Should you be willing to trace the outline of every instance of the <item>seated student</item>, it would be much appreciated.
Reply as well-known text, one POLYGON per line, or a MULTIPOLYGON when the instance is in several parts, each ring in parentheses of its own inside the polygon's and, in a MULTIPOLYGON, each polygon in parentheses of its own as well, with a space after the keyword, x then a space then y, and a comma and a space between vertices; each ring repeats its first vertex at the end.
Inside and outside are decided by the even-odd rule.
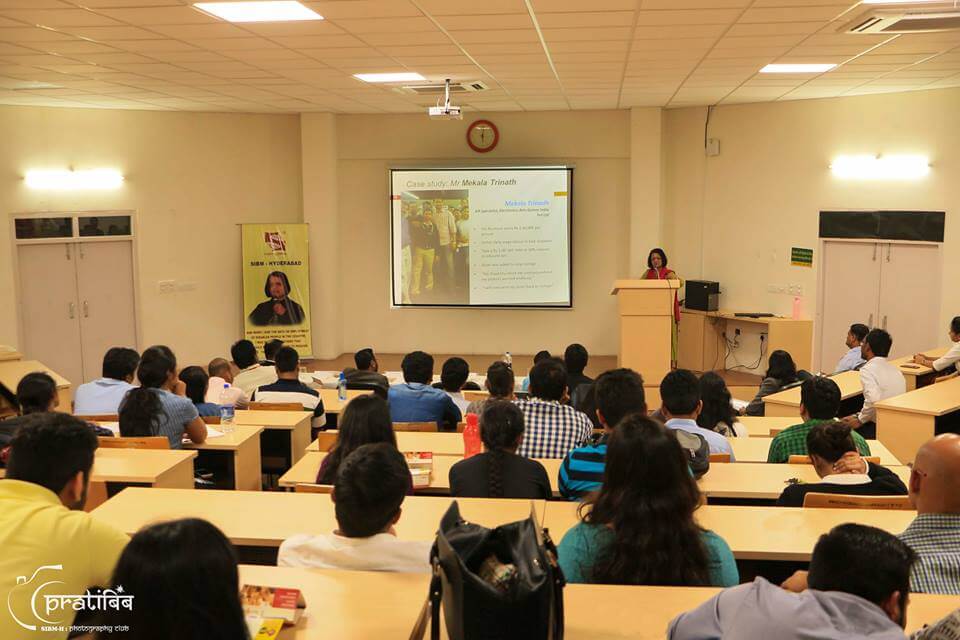
POLYGON ((863 405, 860 413, 842 418, 845 424, 858 431, 865 438, 876 438, 876 413, 875 404, 885 399, 906 393, 906 382, 902 372, 887 360, 892 344, 892 338, 889 333, 881 329, 872 329, 865 338, 861 350, 866 363, 859 370, 863 392, 863 405))
POLYGON ((214 358, 208 365, 208 372, 209 376, 208 389, 205 400, 210 403, 219 405, 227 404, 240 408, 245 408, 249 402, 249 396, 241 389, 233 384, 234 378, 230 364, 225 358, 214 358))
POLYGON ((316 482, 320 484, 334 484, 340 464, 356 449, 365 444, 385 442, 397 447, 396 435, 392 427, 389 409, 386 401, 374 394, 357 396, 348 403, 339 416, 336 442, 321 463, 316 482))
POLYGON ((429 573, 431 541, 402 541, 397 538, 394 527, 401 517, 401 506, 410 483, 410 470, 402 454, 390 443, 365 444, 351 453, 341 464, 331 497, 334 503, 338 529, 329 534, 298 534, 287 539, 280 545, 277 566, 420 573, 429 573))
POLYGON ((697 424, 697 419, 702 409, 703 404, 700 398, 699 382, 694 374, 688 370, 678 369, 667 374, 660 384, 661 412, 665 419, 665 426, 669 429, 686 431, 703 437, 709 447, 710 453, 725 453, 731 455, 731 462, 735 460, 732 448, 727 438, 713 430, 703 428, 697 424))
POLYGON ((564 353, 564 363, 567 370, 569 395, 573 397, 577 389, 580 385, 589 384, 594 381, 583 373, 588 363, 588 353, 585 347, 577 342, 568 346, 564 353))
POLYGON ((404 356, 401 366, 405 382, 390 386, 388 397, 392 422, 436 422, 442 429, 454 431, 463 414, 451 397, 441 390, 429 386, 433 376, 433 357, 421 351, 414 351, 404 356))
POLYGON ((594 426, 583 413, 564 403, 567 399, 566 372, 562 361, 553 358, 539 361, 530 371, 530 398, 515 401, 524 415, 525 435, 518 454, 532 458, 562 458, 571 450, 589 441, 594 426))
POLYGON ((373 385, 382 388, 383 392, 387 392, 390 385, 387 377, 379 372, 379 365, 372 348, 365 348, 358 351, 354 354, 354 361, 357 368, 347 368, 343 370, 348 386, 352 384, 373 385))
MULTIPOLYGON (((108 587, 115 564, 128 540, 126 535, 83 511, 98 438, 81 419, 61 413, 40 413, 29 416, 28 423, 13 439, 5 479, 0 480, 0 535, 4 551, 0 556, 0 571, 5 578, 0 581, 0 599, 5 609, 0 618, 0 638, 9 639, 68 637, 65 630, 58 636, 26 631, 15 621, 14 616, 31 624, 40 624, 32 612, 33 594, 41 584, 49 584, 43 592, 47 596, 82 594, 89 587, 108 587), (18 575, 31 583, 22 587, 16 584, 18 575)), ((55 612, 57 623, 70 627, 75 611, 69 606, 55 612)))
POLYGON ((163 638, 205 638, 213 640, 244 640, 249 637, 241 600, 237 558, 232 544, 217 527, 205 520, 189 518, 150 525, 137 532, 123 551, 113 572, 112 585, 123 587, 124 595, 135 596, 132 608, 108 608, 96 624, 101 628, 95 640, 109 640, 118 636, 130 640, 153 640, 163 638))
POLYGON ((472 401, 463 412, 464 416, 471 413, 480 415, 486 402, 499 399, 512 401, 516 398, 515 393, 515 377, 511 366, 501 361, 496 361, 488 367, 484 386, 489 393, 487 398, 472 401))
POLYGON ((907 488, 896 474, 882 466, 868 463, 868 473, 861 473, 854 471, 836 472, 835 467, 836 463, 849 452, 857 453, 857 447, 852 437, 850 428, 842 423, 834 422, 825 422, 816 425, 807 434, 806 443, 812 465, 821 479, 820 483, 808 483, 789 485, 784 489, 777 502, 777 506, 802 507, 806 493, 827 493, 834 494, 882 496, 907 494, 907 488))
POLYGON ((917 509, 917 516, 899 538, 916 552, 918 559, 910 578, 911 592, 960 595, 960 434, 942 434, 922 445, 916 456, 909 482, 910 503, 917 509))
POLYGON ((670 623, 667 634, 668 640, 719 640, 723 638, 757 638, 783 640, 809 640, 815 638, 825 640, 902 640, 909 593, 909 573, 915 559, 913 552, 893 535, 873 527, 856 524, 841 524, 820 537, 813 551, 808 573, 801 571, 778 588, 760 576, 751 582, 723 590, 696 608, 677 617, 670 623))
POLYGON ((208 390, 208 384, 209 378, 206 372, 199 366, 189 366, 182 370, 178 376, 180 380, 185 386, 185 394, 193 403, 201 417, 205 416, 210 417, 220 415, 220 406, 215 403, 206 402, 206 397, 208 390))
POLYGON ((737 413, 731 404, 732 398, 724 379, 714 372, 707 372, 700 377, 699 385, 702 409, 696 420, 698 425, 704 428, 718 433, 726 437, 747 437, 749 434, 743 424, 737 421, 737 413))
POLYGON ((235 375, 233 383, 243 391, 247 396, 251 396, 258 387, 275 382, 277 379, 275 367, 264 367, 258 361, 256 349, 252 342, 244 339, 233 344, 231 348, 231 357, 240 371, 235 375))
POLYGON ((119 409, 119 429, 122 437, 136 437, 166 436, 172 449, 182 449, 182 439, 186 434, 192 442, 200 444, 206 440, 207 429, 192 401, 185 397, 185 384, 178 379, 176 361, 171 351, 166 346, 153 346, 142 353, 137 373, 141 386, 128 391, 119 409))
MULTIPOLYGON (((548 350, 541 350, 534 355, 533 364, 535 366, 542 361, 549 359, 553 357, 548 350)), ((528 374, 522 381, 521 386, 521 391, 526 392, 529 390, 530 379, 528 374)))
POLYGON ((791 356, 788 352, 781 350, 775 350, 770 354, 768 368, 758 392, 753 400, 748 405, 745 410, 746 415, 753 416, 764 416, 765 408, 762 398, 780 391, 786 387, 794 384, 798 381, 811 377, 808 371, 798 371, 791 356))
POLYGON ((251 402, 276 403, 300 403, 304 409, 313 413, 312 428, 320 428, 326 425, 325 411, 322 399, 318 391, 302 383, 299 379, 299 354, 294 348, 287 346, 282 346, 275 355, 276 363, 275 367, 277 380, 270 384, 260 386, 252 394, 251 402))
POLYGON ((53 412, 57 408, 59 403, 57 390, 55 381, 48 374, 40 372, 26 374, 17 385, 15 400, 18 408, 18 415, 0 421, 0 468, 5 463, 6 459, 7 448, 20 427, 28 421, 28 415, 53 412))
POLYGON ((456 463, 449 470, 450 495, 457 497, 549 499, 552 495, 549 479, 544 468, 539 462, 517 455, 516 451, 523 438, 524 429, 523 414, 513 403, 505 400, 493 400, 486 403, 480 418, 480 430, 485 452, 456 463))
POLYGON ((659 422, 639 414, 631 414, 618 423, 608 441, 604 481, 598 492, 590 495, 579 509, 582 521, 566 532, 558 548, 558 561, 568 582, 633 585, 688 586, 730 586, 738 583, 739 575, 733 555, 725 541, 713 532, 701 529, 693 515, 700 503, 700 491, 689 470, 681 445, 659 422))
POLYGON ((469 365, 467 361, 459 357, 451 357, 444 362, 441 372, 440 388, 451 398, 460 410, 462 415, 465 415, 466 409, 470 403, 464 399, 462 390, 467 382, 469 375, 469 365))
MULTIPOLYGON (((800 413, 803 423, 791 426, 777 434, 769 444, 767 463, 786 463, 791 455, 808 455, 807 444, 807 436, 815 426, 834 421, 841 403, 841 392, 835 381, 826 376, 817 376, 803 382, 801 386, 801 398, 800 413)), ((859 453, 864 456, 871 455, 869 445, 859 433, 853 431, 851 435, 859 453)))
POLYGON ((263 347, 264 359, 260 361, 260 364, 265 367, 270 367, 275 365, 275 357, 276 353, 284 344, 282 340, 276 339, 272 339, 265 342, 263 347))
POLYGON ((951 366, 955 366, 960 359, 960 316, 952 318, 948 332, 948 336, 953 344, 946 354, 938 358, 934 358, 921 354, 914 355, 914 362, 932 368, 938 372, 943 372, 948 370, 951 366))
POLYGON ((835 373, 859 369, 865 362, 862 356, 861 347, 863 341, 870 329, 864 324, 855 323, 850 326, 846 337, 845 344, 849 350, 840 360, 837 365, 834 372, 835 373))
POLYGON ((597 441, 575 448, 566 455, 560 467, 558 478, 559 493, 569 500, 579 500, 588 494, 599 489, 603 480, 608 439, 615 426, 627 416, 634 414, 646 415, 647 411, 643 381, 640 375, 631 369, 621 368, 602 373, 593 384, 596 407, 595 413, 605 433, 597 441))
POLYGON ((118 347, 113 347, 107 351, 103 359, 101 378, 81 385, 75 390, 73 414, 84 416, 117 414, 122 400, 127 391, 134 387, 133 382, 140 355, 133 349, 118 347))

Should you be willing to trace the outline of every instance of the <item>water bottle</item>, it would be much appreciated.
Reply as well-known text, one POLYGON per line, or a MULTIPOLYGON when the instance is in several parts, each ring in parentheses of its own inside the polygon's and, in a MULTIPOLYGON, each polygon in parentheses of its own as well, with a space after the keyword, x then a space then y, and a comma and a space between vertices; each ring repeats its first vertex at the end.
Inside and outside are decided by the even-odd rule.
POLYGON ((482 443, 479 429, 478 416, 475 412, 466 414, 466 425, 463 432, 464 448, 464 459, 465 459, 482 452, 482 443))
POLYGON ((342 406, 347 400, 347 385, 344 373, 340 372, 337 388, 338 390, 338 399, 342 406))
POLYGON ((504 355, 503 361, 510 367, 512 368, 512 356, 510 352, 506 351, 504 355))
POLYGON ((221 392, 219 400, 221 422, 220 427, 221 431, 225 432, 232 432, 234 428, 235 407, 228 395, 230 385, 225 383, 221 392))

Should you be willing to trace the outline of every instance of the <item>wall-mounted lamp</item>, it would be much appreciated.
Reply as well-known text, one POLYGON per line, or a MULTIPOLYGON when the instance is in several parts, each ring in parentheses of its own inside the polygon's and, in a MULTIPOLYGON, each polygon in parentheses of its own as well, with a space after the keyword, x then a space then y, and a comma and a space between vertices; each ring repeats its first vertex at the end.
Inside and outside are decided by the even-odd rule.
POLYGON ((886 155, 882 156, 860 155, 842 155, 836 157, 830 165, 832 174, 839 179, 854 180, 915 180, 928 176, 930 169, 928 157, 916 155, 886 155))
POLYGON ((99 190, 119 188, 123 184, 124 176, 116 169, 96 169, 75 171, 66 169, 53 169, 51 170, 30 170, 26 172, 25 181, 28 188, 39 190, 99 190))

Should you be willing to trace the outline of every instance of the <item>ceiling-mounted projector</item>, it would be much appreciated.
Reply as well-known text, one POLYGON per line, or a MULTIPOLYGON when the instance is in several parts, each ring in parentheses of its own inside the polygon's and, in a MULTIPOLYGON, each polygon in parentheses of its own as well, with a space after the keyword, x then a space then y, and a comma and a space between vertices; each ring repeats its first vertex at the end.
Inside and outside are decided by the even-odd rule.
POLYGON ((428 114, 431 119, 450 120, 458 120, 462 119, 461 107, 452 105, 450 99, 450 79, 445 80, 445 97, 444 104, 431 107, 428 108, 428 114))

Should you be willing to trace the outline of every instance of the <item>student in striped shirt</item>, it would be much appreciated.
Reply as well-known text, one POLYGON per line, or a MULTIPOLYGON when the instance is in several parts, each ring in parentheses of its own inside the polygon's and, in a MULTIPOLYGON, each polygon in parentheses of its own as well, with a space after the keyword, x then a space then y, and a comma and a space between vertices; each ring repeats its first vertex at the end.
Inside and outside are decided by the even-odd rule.
POLYGON ((292 347, 284 346, 279 349, 275 355, 276 382, 258 387, 252 397, 252 401, 268 403, 300 403, 305 410, 313 413, 312 425, 313 429, 322 429, 326 423, 323 402, 319 392, 302 383, 299 379, 299 353, 292 347))
POLYGON ((574 449, 567 454, 560 467, 558 484, 560 493, 569 500, 580 500, 587 494, 600 488, 603 479, 607 446, 607 439, 615 426, 626 416, 635 413, 646 415, 647 411, 642 377, 631 369, 622 368, 605 372, 598 377, 594 384, 597 417, 603 427, 604 433, 597 441, 574 449))

